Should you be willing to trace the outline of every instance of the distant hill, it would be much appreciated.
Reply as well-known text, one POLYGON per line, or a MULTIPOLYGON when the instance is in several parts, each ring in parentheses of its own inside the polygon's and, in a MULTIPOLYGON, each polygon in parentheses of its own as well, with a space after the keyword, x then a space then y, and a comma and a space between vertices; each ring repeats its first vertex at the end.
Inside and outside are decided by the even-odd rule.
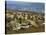
POLYGON ((42 13, 44 13, 45 8, 44 7, 44 3, 37 3, 25 2, 13 1, 7 1, 6 5, 7 7, 5 8, 13 9, 17 9, 23 11, 27 10, 28 11, 32 11, 42 13))

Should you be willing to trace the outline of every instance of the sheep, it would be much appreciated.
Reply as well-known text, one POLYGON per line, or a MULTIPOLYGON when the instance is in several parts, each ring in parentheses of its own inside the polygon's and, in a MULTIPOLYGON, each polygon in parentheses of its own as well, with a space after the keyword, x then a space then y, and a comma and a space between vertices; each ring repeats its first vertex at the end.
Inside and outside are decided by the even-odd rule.
POLYGON ((29 25, 22 25, 21 28, 29 28, 29 25))
POLYGON ((13 19, 14 17, 13 13, 12 15, 7 13, 6 16, 6 18, 10 18, 13 19))
POLYGON ((22 23, 21 26, 21 28, 29 28, 29 25, 26 23, 22 23))
POLYGON ((20 28, 21 29, 19 22, 18 24, 17 22, 15 26, 17 27, 13 27, 13 30, 17 30, 17 32, 20 28))
POLYGON ((29 21, 33 26, 38 27, 38 26, 35 22, 35 21, 30 20, 26 20, 29 21))
POLYGON ((19 28, 20 30, 20 23, 17 23, 15 20, 10 22, 13 29, 13 30, 17 30, 17 32, 19 28))

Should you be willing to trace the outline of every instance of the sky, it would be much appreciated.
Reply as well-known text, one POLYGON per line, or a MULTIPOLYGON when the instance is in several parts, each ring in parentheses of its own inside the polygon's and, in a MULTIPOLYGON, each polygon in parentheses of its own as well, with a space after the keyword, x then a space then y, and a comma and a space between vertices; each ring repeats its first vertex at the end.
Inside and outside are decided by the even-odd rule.
POLYGON ((15 9, 16 8, 20 9, 19 8, 23 9, 23 8, 28 10, 29 8, 29 10, 40 11, 44 12, 45 8, 44 7, 44 3, 35 3, 29 2, 17 1, 7 1, 7 7, 10 8, 15 9))

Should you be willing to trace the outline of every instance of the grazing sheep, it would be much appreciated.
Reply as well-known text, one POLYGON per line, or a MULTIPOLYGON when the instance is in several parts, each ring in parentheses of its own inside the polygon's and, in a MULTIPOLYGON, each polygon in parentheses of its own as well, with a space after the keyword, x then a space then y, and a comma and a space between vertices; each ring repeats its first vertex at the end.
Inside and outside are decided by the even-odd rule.
POLYGON ((30 28, 32 26, 33 25, 29 22, 28 24, 30 28))
POLYGON ((6 15, 6 18, 9 18, 10 16, 10 14, 8 12, 6 15))
POLYGON ((29 21, 33 26, 38 27, 38 26, 35 22, 35 21, 30 20, 26 20, 29 21))
POLYGON ((22 23, 21 26, 21 28, 29 28, 29 25, 26 23, 22 23))
POLYGON ((21 25, 27 25, 27 23, 21 23, 21 25))
POLYGON ((15 21, 12 21, 10 22, 13 29, 13 30, 17 30, 17 32, 19 28, 20 30, 20 24, 15 21))
POLYGON ((14 17, 14 15, 8 14, 6 14, 6 17, 9 18, 13 19, 14 17))
POLYGON ((14 15, 9 16, 13 19, 14 17, 14 15))
POLYGON ((21 28, 29 28, 29 25, 21 25, 21 28))

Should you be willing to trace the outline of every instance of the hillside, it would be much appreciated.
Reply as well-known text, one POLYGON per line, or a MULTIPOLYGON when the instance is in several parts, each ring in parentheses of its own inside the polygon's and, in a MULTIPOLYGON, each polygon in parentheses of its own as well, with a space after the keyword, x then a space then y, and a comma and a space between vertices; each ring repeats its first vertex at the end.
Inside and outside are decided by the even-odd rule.
POLYGON ((34 12, 31 11, 27 12, 29 11, 25 11, 13 10, 6 10, 6 32, 7 34, 14 33, 14 34, 17 33, 28 33, 32 32, 30 33, 35 32, 44 32, 45 30, 44 29, 44 25, 45 19, 44 15, 40 13, 41 14, 34 12), (19 24, 20 28, 22 26, 24 26, 25 28, 21 28, 16 30, 13 30, 13 27, 17 28, 15 26, 19 27, 18 26, 19 24), (32 25, 28 28, 26 28, 25 26, 31 25, 30 24, 32 25), (27 25, 25 25, 25 24, 26 24, 27 25), (23 25, 23 24, 24 24, 24 25, 23 25))

